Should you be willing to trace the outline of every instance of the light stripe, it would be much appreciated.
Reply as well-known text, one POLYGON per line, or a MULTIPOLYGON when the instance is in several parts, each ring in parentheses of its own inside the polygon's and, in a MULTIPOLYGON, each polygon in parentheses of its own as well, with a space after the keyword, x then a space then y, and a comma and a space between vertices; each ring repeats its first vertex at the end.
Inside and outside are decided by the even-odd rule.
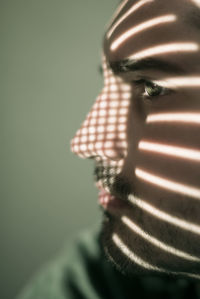
POLYGON ((150 264, 145 261, 139 257, 124 244, 117 234, 113 234, 112 239, 117 246, 127 257, 135 263, 144 268, 150 270, 152 270, 160 272, 167 272, 163 269, 161 269, 150 264))
POLYGON ((197 43, 183 43, 179 42, 181 43, 176 43, 164 44, 156 46, 140 51, 133 54, 129 57, 126 58, 129 59, 140 59, 151 56, 154 56, 167 53, 189 52, 195 52, 199 50, 199 47, 197 43))
POLYGON ((147 234, 147 233, 134 223, 127 217, 125 216, 122 217, 122 222, 128 226, 131 230, 135 232, 147 241, 159 248, 169 253, 185 259, 188 260, 193 261, 200 262, 200 258, 196 257, 184 252, 177 249, 171 246, 167 245, 156 238, 147 234))
POLYGON ((196 6, 200 7, 200 0, 191 0, 196 6))
POLYGON ((111 21, 110 19, 110 24, 112 24, 112 23, 115 19, 116 18, 117 18, 120 13, 125 6, 128 2, 130 0, 124 0, 118 7, 115 12, 114 15, 113 14, 111 21))
POLYGON ((159 17, 151 19, 136 26, 128 30, 117 38, 111 45, 111 51, 115 51, 122 43, 139 32, 143 31, 144 30, 163 23, 167 23, 176 21, 176 19, 177 19, 175 15, 171 14, 172 15, 166 15, 159 17))
POLYGON ((163 80, 157 80, 153 81, 154 83, 162 86, 163 87, 177 88, 180 87, 184 88, 191 87, 200 87, 200 77, 176 77, 172 78, 167 78, 163 80))
POLYGON ((135 173, 137 177, 143 180, 159 187, 165 189, 172 191, 176 193, 188 196, 199 200, 200 198, 200 189, 199 189, 189 186, 172 181, 163 178, 152 174, 148 172, 142 170, 138 168, 136 168, 135 173))
POLYGON ((191 160, 200 161, 200 151, 190 149, 179 147, 167 145, 166 144, 154 143, 146 141, 140 141, 138 147, 141 150, 147 151, 154 152, 175 157, 187 159, 191 160))
POLYGON ((186 221, 171 215, 167 213, 160 210, 146 202, 130 194, 128 197, 128 199, 131 203, 135 205, 141 209, 144 210, 155 217, 161 220, 169 223, 184 230, 188 231, 195 234, 200 235, 200 226, 196 224, 186 221))
POLYGON ((163 122, 176 122, 189 123, 200 124, 200 113, 196 113, 190 112, 192 113, 166 113, 154 114, 150 114, 146 119, 146 123, 163 122))
MULTIPOLYGON (((116 22, 111 28, 108 32, 107 35, 108 40, 110 38, 112 34, 119 25, 130 15, 141 7, 145 4, 151 2, 155 1, 153 0, 142 0, 135 4, 117 21, 116 22)), ((121 12, 121 9, 120 10, 121 12)))
POLYGON ((117 234, 113 234, 112 239, 116 246, 131 260, 135 263, 144 268, 148 270, 151 270, 159 272, 168 273, 172 273, 172 274, 185 276, 197 279, 200 279, 200 277, 199 275, 181 272, 179 272, 169 271, 162 268, 159 268, 148 263, 139 257, 131 250, 128 247, 120 238, 117 234))

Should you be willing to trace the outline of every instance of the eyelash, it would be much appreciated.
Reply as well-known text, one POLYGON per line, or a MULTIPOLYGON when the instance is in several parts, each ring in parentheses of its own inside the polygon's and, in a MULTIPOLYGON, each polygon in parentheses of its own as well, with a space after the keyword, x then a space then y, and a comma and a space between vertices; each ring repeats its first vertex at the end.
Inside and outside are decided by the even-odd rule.
MULTIPOLYGON (((156 86, 161 89, 162 89, 162 93, 158 95, 152 96, 149 95, 145 92, 141 94, 141 96, 143 99, 147 99, 152 100, 158 97, 159 96, 163 96, 168 95, 173 92, 175 92, 171 89, 165 88, 161 86, 156 84, 152 81, 144 79, 139 79, 141 80, 132 81, 138 89, 143 85, 144 86, 148 84, 154 85, 154 87, 156 86)), ((102 65, 99 65, 98 67, 98 71, 102 76, 103 74, 103 69, 102 65)))
POLYGON ((161 86, 154 83, 154 82, 143 79, 139 79, 141 80, 133 81, 133 82, 136 86, 136 88, 140 88, 143 84, 144 88, 146 84, 147 87, 148 83, 150 85, 152 85, 152 87, 157 87, 161 89, 161 93, 158 95, 156 95, 152 96, 148 95, 146 91, 143 93, 141 95, 143 99, 151 99, 155 98, 154 99, 160 96, 168 95, 169 94, 173 92, 173 90, 165 88, 161 86))

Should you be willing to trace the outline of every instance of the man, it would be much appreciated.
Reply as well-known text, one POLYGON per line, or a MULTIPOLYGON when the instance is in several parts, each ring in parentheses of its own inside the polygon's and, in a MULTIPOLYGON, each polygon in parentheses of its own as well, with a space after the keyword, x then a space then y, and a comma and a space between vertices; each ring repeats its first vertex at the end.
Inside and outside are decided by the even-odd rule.
POLYGON ((57 264, 58 276, 50 275, 52 283, 47 283, 48 272, 40 281, 36 292, 30 291, 28 296, 23 298, 68 298, 186 298, 200 298, 199 286, 200 274, 200 122, 200 0, 190 0, 124 0, 120 5, 104 37, 102 60, 105 84, 103 89, 83 124, 71 142, 72 151, 80 157, 93 159, 95 164, 95 183, 99 191, 99 203, 103 212, 103 223, 99 241, 98 234, 86 235, 69 254, 71 261, 66 263, 63 258, 57 264), (105 259, 103 251, 110 262, 105 259))

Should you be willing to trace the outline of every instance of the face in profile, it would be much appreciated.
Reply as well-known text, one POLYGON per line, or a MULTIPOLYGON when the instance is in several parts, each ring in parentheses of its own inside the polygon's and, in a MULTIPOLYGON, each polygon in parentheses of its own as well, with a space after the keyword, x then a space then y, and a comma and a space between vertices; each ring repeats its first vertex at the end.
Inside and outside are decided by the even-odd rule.
POLYGON ((128 275, 137 274, 145 274, 172 275, 196 279, 200 279, 200 86, 200 3, 196 0, 149 0, 131 1, 125 0, 118 8, 104 37, 102 60, 104 76, 104 86, 87 116, 71 143, 72 151, 81 157, 94 159, 95 167, 94 174, 96 186, 99 190, 99 204, 103 211, 102 241, 106 254, 119 269, 128 275))

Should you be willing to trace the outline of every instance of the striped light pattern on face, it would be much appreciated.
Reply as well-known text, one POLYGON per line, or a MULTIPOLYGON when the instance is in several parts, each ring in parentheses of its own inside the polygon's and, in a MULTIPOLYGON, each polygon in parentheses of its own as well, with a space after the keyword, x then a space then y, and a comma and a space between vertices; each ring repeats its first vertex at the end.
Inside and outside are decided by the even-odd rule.
POLYGON ((164 16, 159 17, 152 19, 151 19, 132 28, 127 31, 117 38, 111 45, 111 51, 114 51, 118 49, 121 44, 122 44, 131 37, 140 32, 158 25, 165 23, 170 23, 176 21, 176 16, 174 15, 166 15, 164 16))
POLYGON ((191 197, 195 199, 200 199, 200 189, 189 186, 176 182, 166 179, 162 177, 157 176, 141 169, 140 168, 136 168, 135 173, 137 177, 144 181, 157 186, 160 188, 166 189, 176 193, 191 197))
MULTIPOLYGON (((164 54, 174 53, 183 52, 197 52, 199 49, 199 47, 197 43, 191 43, 193 42, 188 43, 184 43, 178 42, 180 43, 173 43, 160 45, 149 48, 135 53, 131 55, 128 59, 140 59, 154 56, 164 54)), ((191 83, 192 85, 192 80, 191 83)))
MULTIPOLYGON (((155 0, 142 0, 135 4, 124 14, 123 15, 119 20, 114 23, 114 24, 107 33, 107 38, 109 39, 118 26, 125 20, 128 19, 126 18, 132 14, 141 7, 150 2, 152 2, 155 0)), ((128 2, 126 1, 127 2, 123 4, 125 4, 128 2)))
POLYGON ((176 77, 172 78, 166 78, 162 80, 158 80, 154 81, 155 84, 162 85, 164 87, 175 88, 173 89, 177 88, 182 87, 180 88, 196 87, 200 87, 200 77, 176 77))
POLYGON ((128 200, 135 206, 136 206, 156 218, 163 221, 189 232, 198 235, 200 235, 200 226, 194 223, 181 219, 163 211, 157 208, 143 200, 131 194, 128 196, 128 200))
MULTIPOLYGON (((145 59, 160 56, 164 59, 176 55, 177 61, 181 54, 187 60, 199 51, 199 43, 190 35, 189 40, 182 35, 176 33, 176 29, 180 30, 182 24, 181 15, 164 5, 158 9, 161 15, 155 16, 155 10, 152 14, 155 18, 145 19, 146 12, 141 9, 155 9, 156 0, 143 0, 130 2, 126 0, 121 5, 116 12, 104 43, 106 57, 103 57, 104 87, 82 125, 71 142, 71 148, 74 153, 83 158, 93 158, 96 166, 95 173, 96 186, 100 191, 100 203, 109 204, 112 198, 125 196, 116 227, 109 227, 106 241, 108 242, 107 252, 109 253, 109 244, 111 240, 129 260, 145 269, 162 273, 169 273, 187 276, 200 279, 199 275, 189 273, 198 271, 193 266, 192 262, 199 263, 198 247, 200 234, 200 226, 197 217, 198 210, 192 215, 194 208, 198 207, 200 196, 200 188, 193 183, 192 178, 197 182, 198 163, 200 159, 200 150, 195 126, 200 125, 200 115, 196 95, 187 102, 182 89, 183 102, 178 89, 172 95, 184 103, 183 107, 178 107, 178 101, 170 101, 170 92, 153 96, 141 92, 139 87, 135 93, 129 69, 123 68, 123 64, 129 59, 139 63, 136 70, 141 78, 140 82, 147 81, 164 88, 177 89, 200 88, 200 77, 193 74, 186 76, 172 77, 162 76, 162 80, 145 80, 145 59), (159 199, 159 209, 151 203, 155 193, 148 193, 148 200, 139 199, 148 192, 148 187, 156 193, 163 195, 159 199), (180 179, 165 176, 163 164, 169 166, 168 170, 180 179), (129 190, 134 190, 134 185, 139 197, 119 193, 129 190), (122 66, 119 70, 119 76, 111 70, 112 64, 122 66), (150 249, 151 257, 142 250, 142 241, 150 249), (193 269, 185 272, 174 272, 179 266, 176 262, 180 262, 181 269, 193 269), (172 39, 165 38, 164 30, 172 32, 172 39), (153 35, 154 27, 158 33, 157 45, 153 35), (146 166, 137 165, 138 161, 148 161, 146 166), (167 203, 168 194, 174 201, 172 205, 167 203), (162 135, 162 141, 157 140, 156 132, 162 135), (135 209, 135 220, 132 219, 131 209, 135 209), (169 142, 171 138, 179 143, 173 145, 169 142), (137 21, 131 24, 131 18, 136 16, 137 21), (190 173, 191 166, 191 176, 188 182, 184 181, 190 173), (142 36, 144 32, 147 37, 147 44, 142 36), (150 161, 151 170, 145 169, 150 161), (183 205, 179 211, 178 200, 183 205), (198 243, 193 245, 188 243, 194 240, 198 243), (159 34, 163 35, 159 44, 159 34), (196 205, 190 209, 189 203, 196 205), (151 225, 143 222, 147 219, 151 225), (180 241, 176 236, 180 232, 180 241), (163 228, 164 234, 158 231, 163 228), (180 111, 189 107, 188 111, 180 111), (165 104, 162 106, 162 96, 165 104), (154 170, 159 168, 159 174, 154 170), (162 204, 167 211, 162 210, 162 204), (125 29, 121 31, 121 24, 125 29), (184 178, 185 168, 187 173, 184 178), (120 15, 123 9, 125 13, 120 15), (131 128, 132 123, 136 127, 131 128), (141 124, 141 130, 137 126, 141 124), (125 204, 126 200, 130 203, 125 204), (140 66, 142 70, 140 75, 140 66), (164 129, 162 134, 162 125, 164 129)), ((167 71, 169 76, 171 63, 168 68, 163 68, 163 72, 167 71)), ((147 65, 147 70, 151 70, 153 65, 147 65)), ((165 66, 160 59, 159 67, 165 66)), ((199 1, 192 0, 195 4, 199 5, 199 1)), ((152 59, 153 63, 159 60, 152 59)))
POLYGON ((199 7, 200 7, 200 0, 191 0, 193 3, 199 7))
POLYGON ((114 23, 113 22, 118 16, 124 7, 125 7, 129 0, 125 0, 123 1, 122 1, 121 5, 119 5, 117 9, 113 15, 111 21, 110 19, 110 23, 114 23))
POLYGON ((196 161, 200 161, 200 151, 192 149, 190 149, 174 146, 157 143, 150 142, 146 141, 141 141, 138 146, 139 150, 149 151, 150 152, 159 153, 163 155, 167 155, 179 158, 182 158, 196 161))
POLYGON ((148 233, 143 230, 127 217, 125 216, 122 217, 122 222, 133 231, 150 243, 162 250, 163 250, 173 255, 175 255, 181 258, 192 261, 200 262, 200 258, 193 256, 187 253, 177 249, 173 247, 168 245, 154 237, 149 235, 148 233))
POLYGON ((125 245, 117 234, 113 234, 112 239, 113 241, 122 252, 131 260, 138 265, 146 269, 160 272, 164 272, 162 271, 164 270, 157 267, 156 267, 145 261, 138 256, 132 251, 129 249, 127 245, 125 245))
POLYGON ((114 243, 121 251, 125 256, 136 264, 145 269, 163 273, 168 273, 181 275, 186 276, 191 278, 200 279, 200 276, 195 274, 189 273, 180 272, 168 271, 162 268, 160 268, 149 263, 145 261, 135 254, 121 239, 117 234, 113 234, 112 239, 114 243))
POLYGON ((146 123, 158 123, 162 122, 177 123, 198 124, 199 126, 200 122, 200 113, 191 112, 189 113, 182 112, 178 113, 164 113, 150 114, 146 119, 146 123))

